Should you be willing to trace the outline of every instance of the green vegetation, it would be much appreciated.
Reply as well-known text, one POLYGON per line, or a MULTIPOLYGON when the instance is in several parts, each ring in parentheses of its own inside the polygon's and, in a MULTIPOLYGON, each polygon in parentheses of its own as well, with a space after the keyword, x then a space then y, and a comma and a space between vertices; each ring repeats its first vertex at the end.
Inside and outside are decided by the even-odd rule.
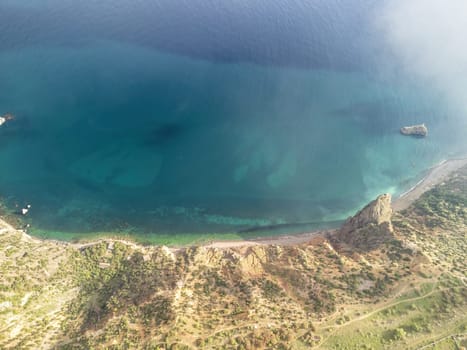
POLYGON ((70 232, 43 230, 33 227, 30 232, 34 236, 43 239, 55 239, 61 241, 80 243, 92 242, 100 239, 105 240, 110 239, 117 240, 121 240, 138 243, 144 245, 155 245, 178 246, 199 245, 208 243, 212 241, 233 240, 237 240, 242 239, 242 236, 236 233, 213 233, 209 234, 205 233, 167 234, 137 234, 133 233, 129 234, 124 232, 94 232, 90 233, 70 232))
MULTIPOLYGON (((297 246, 262 246, 221 249, 198 247, 171 249, 155 246, 146 246, 110 239, 75 245, 35 240, 2 224, 0 233, 0 348, 9 349, 284 349, 423 349, 458 349, 466 346, 467 315, 466 262, 466 168, 451 180, 422 196, 418 202, 404 212, 393 217, 394 233, 378 237, 368 249, 352 250, 334 237, 317 239, 311 243, 297 246)), ((373 235, 368 227, 364 234, 373 235)))

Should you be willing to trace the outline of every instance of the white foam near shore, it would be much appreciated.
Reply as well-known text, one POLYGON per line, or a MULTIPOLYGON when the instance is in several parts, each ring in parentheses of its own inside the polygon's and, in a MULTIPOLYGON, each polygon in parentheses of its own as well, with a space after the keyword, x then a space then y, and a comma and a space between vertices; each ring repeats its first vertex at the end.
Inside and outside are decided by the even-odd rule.
POLYGON ((431 172, 436 169, 440 167, 444 164, 450 160, 446 159, 443 159, 443 160, 439 162, 439 163, 428 169, 428 174, 426 175, 413 186, 406 191, 399 195, 398 198, 401 198, 408 194, 414 190, 421 184, 429 177, 431 172))
POLYGON ((398 198, 401 198, 408 194, 412 191, 418 186, 425 181, 426 177, 424 177, 408 190, 399 195, 398 198))
POLYGON ((426 176, 419 181, 407 191, 401 194, 393 203, 393 208, 396 212, 407 208, 424 193, 447 178, 451 173, 467 165, 467 157, 463 158, 444 160, 431 168, 426 176))

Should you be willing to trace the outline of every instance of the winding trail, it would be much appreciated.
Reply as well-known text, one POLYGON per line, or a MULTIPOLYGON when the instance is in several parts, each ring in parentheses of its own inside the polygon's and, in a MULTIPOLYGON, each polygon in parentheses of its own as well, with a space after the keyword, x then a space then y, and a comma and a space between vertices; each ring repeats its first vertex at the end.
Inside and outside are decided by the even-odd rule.
POLYGON ((368 318, 373 316, 378 313, 382 311, 401 304, 408 303, 423 299, 432 295, 436 293, 440 293, 443 291, 451 289, 449 288, 437 289, 438 284, 436 282, 432 287, 431 291, 420 296, 407 299, 400 300, 396 302, 390 303, 386 303, 380 307, 366 314, 350 320, 350 321, 341 324, 322 328, 323 329, 332 328, 332 331, 318 344, 317 349, 318 349, 327 342, 332 335, 334 335, 337 330, 343 327, 345 327, 355 322, 361 321, 368 318))

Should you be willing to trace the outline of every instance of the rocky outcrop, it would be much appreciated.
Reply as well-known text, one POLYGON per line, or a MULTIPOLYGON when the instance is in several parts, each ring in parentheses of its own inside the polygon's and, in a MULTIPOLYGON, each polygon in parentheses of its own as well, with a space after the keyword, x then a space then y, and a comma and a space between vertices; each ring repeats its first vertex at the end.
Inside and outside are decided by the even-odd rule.
POLYGON ((8 121, 14 119, 14 116, 12 114, 6 113, 8 114, 5 114, 1 116, 0 117, 0 126, 2 126, 4 124, 8 121))
POLYGON ((344 224, 338 233, 339 240, 358 248, 373 248, 383 241, 393 233, 393 229, 391 221, 392 214, 391 199, 391 194, 383 194, 367 205, 354 216, 348 219, 344 224))
MULTIPOLYGON (((434 280, 448 274, 453 281, 442 286, 447 302, 436 299, 424 309, 411 310, 430 321, 435 305, 451 310, 427 325, 432 331, 434 337, 441 338, 454 322, 464 322, 465 303, 458 298, 460 285, 465 276, 466 226, 463 203, 467 203, 467 167, 426 196, 421 198, 417 204, 391 218, 391 195, 382 195, 346 222, 339 233, 346 244, 330 233, 299 245, 249 244, 218 248, 202 246, 172 248, 141 245, 117 239, 107 239, 78 244, 35 239, 0 220, 0 328, 0 349, 39 348, 110 349, 122 343, 133 349, 165 348, 216 349, 267 349, 312 348, 329 345, 329 324, 347 326, 351 323, 363 332, 355 332, 355 347, 361 348, 372 332, 372 339, 395 349, 408 348, 405 339, 387 341, 388 327, 386 323, 369 323, 366 318, 354 317, 349 321, 348 305, 352 306, 352 315, 366 313, 369 305, 385 300, 397 306, 401 292, 410 283, 413 289, 422 290, 428 274, 434 280), (389 240, 391 244, 367 251, 363 248, 389 240), (391 219, 395 227, 393 237, 391 219)), ((391 330, 407 321, 407 313, 395 316, 391 330)), ((425 332, 413 332, 410 336, 414 343, 427 340, 425 332)), ((13 220, 14 226, 21 226, 19 221, 0 206, 0 216, 13 220)), ((334 344, 345 342, 349 335, 336 331, 334 344)))
POLYGON ((410 135, 423 137, 427 136, 428 132, 428 130, 425 124, 421 124, 417 125, 402 127, 400 130, 400 132, 404 135, 410 135))

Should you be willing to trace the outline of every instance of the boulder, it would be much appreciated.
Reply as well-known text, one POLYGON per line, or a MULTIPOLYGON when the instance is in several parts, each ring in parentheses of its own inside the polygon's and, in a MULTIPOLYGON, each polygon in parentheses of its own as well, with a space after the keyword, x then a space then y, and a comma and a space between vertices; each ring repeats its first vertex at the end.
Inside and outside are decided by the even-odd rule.
POLYGON ((400 131, 403 135, 411 135, 424 137, 427 136, 428 132, 428 130, 425 124, 418 124, 420 125, 406 126, 401 128, 400 131))
POLYGON ((2 126, 4 124, 8 121, 14 119, 14 116, 12 114, 6 113, 8 114, 5 114, 1 116, 0 117, 0 126, 2 126))

